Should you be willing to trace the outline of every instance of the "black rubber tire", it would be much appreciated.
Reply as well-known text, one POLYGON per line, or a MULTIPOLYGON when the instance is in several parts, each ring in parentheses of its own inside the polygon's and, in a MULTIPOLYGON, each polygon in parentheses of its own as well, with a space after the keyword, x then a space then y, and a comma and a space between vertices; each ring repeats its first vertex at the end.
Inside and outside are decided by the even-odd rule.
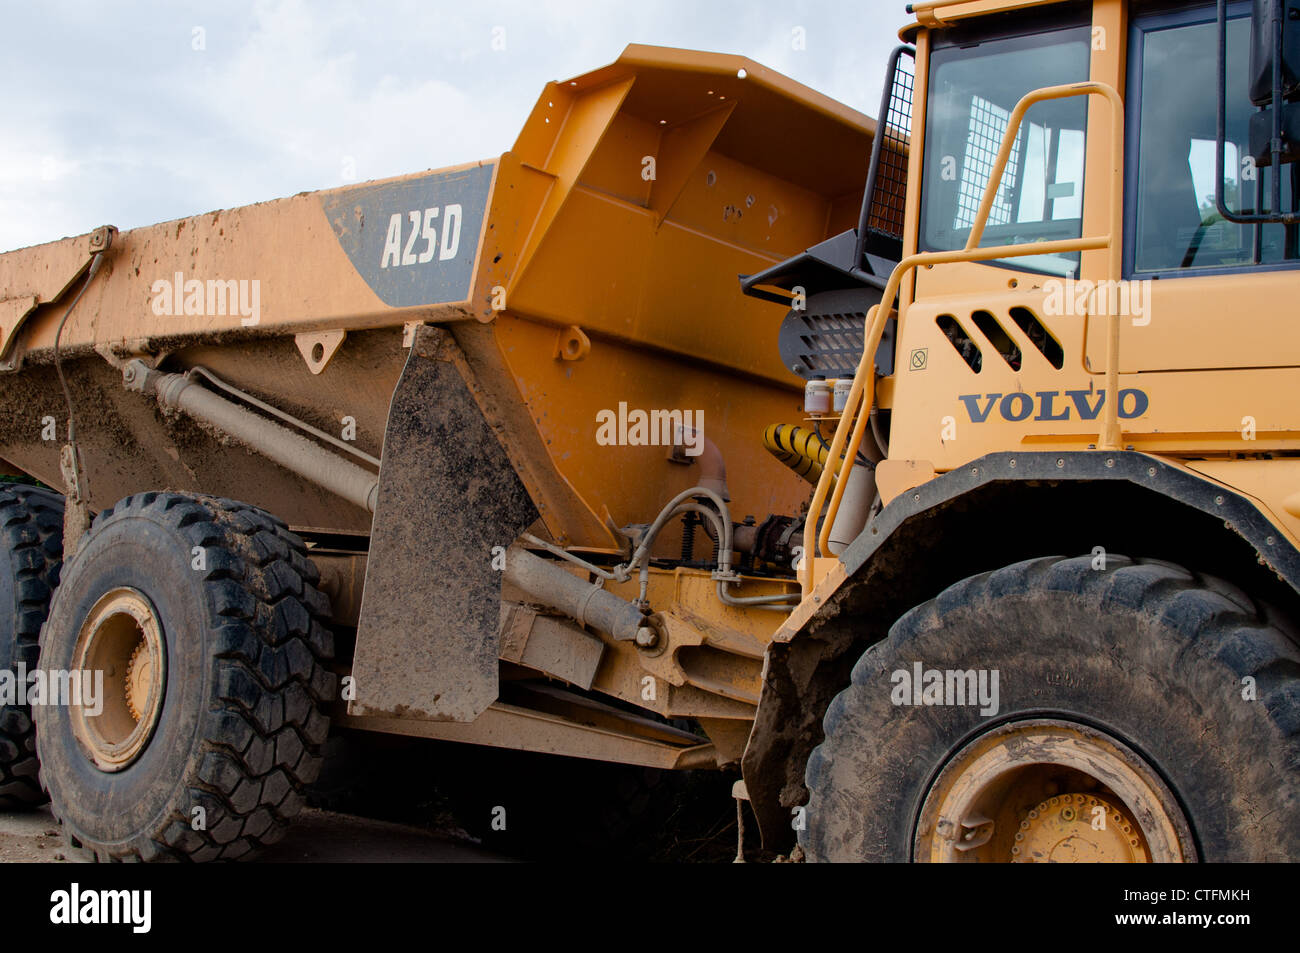
POLYGON ((897 620, 886 639, 866 650, 852 672, 852 684, 834 699, 824 718, 825 739, 807 762, 806 781, 810 796, 799 841, 809 861, 910 861, 915 824, 930 784, 950 756, 971 738, 996 724, 1020 718, 1053 717, 1081 722, 1109 733, 1145 758, 1179 799, 1202 861, 1300 860, 1300 651, 1287 626, 1230 584, 1196 576, 1179 566, 1110 556, 1105 570, 1093 570, 1091 557, 1034 559, 963 580, 897 620), (1000 712, 986 719, 975 706, 893 706, 891 673, 919 662, 937 669, 998 669, 1000 712), (1256 701, 1243 700, 1243 677, 1256 679, 1256 701))
MULTIPOLYGON (((0 669, 14 672, 15 684, 20 671, 34 673, 39 665, 39 633, 48 613, 51 595, 58 583, 62 559, 63 498, 52 491, 28 485, 8 484, 0 486, 0 669)), ((37 806, 48 800, 39 783, 34 728, 29 705, 0 705, 0 810, 20 810, 37 806)))
POLYGON ((114 588, 129 585, 148 596, 162 623, 168 670, 162 712, 151 739, 135 761, 117 773, 102 772, 78 747, 65 706, 37 706, 36 723, 42 779, 70 845, 101 861, 236 859, 279 839, 304 803, 304 790, 315 779, 329 726, 325 708, 335 693, 328 600, 316 587, 319 577, 301 540, 268 512, 234 501, 173 493, 150 492, 128 497, 98 517, 64 572, 42 635, 42 667, 70 668, 79 627, 98 597, 114 588), (205 549, 206 570, 191 569, 192 547, 205 549), (207 822, 197 831, 191 822, 198 815, 207 822))

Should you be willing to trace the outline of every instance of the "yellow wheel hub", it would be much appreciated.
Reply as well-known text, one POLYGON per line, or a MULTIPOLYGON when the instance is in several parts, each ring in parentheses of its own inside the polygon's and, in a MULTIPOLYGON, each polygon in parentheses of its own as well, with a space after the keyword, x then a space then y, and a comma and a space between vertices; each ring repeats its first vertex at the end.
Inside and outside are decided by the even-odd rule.
POLYGON ((1015 844, 1011 849, 1013 863, 1121 863, 1150 862, 1150 857, 1140 837, 1137 825, 1124 808, 1099 795, 1075 793, 1048 798, 1029 811, 1015 835, 1015 844))
POLYGON ((975 737, 949 757, 927 793, 916 821, 913 836, 913 860, 929 862, 1183 862, 1197 859, 1190 829, 1172 792, 1145 759, 1109 734, 1075 722, 1055 719, 1036 719, 1001 724, 975 737))
POLYGON ((124 586, 106 593, 96 602, 81 625, 73 655, 73 668, 93 684, 95 698, 72 699, 71 713, 73 733, 85 754, 102 770, 110 772, 122 770, 137 759, 151 737, 162 709, 166 672, 165 644, 160 620, 150 600, 140 591, 124 586))

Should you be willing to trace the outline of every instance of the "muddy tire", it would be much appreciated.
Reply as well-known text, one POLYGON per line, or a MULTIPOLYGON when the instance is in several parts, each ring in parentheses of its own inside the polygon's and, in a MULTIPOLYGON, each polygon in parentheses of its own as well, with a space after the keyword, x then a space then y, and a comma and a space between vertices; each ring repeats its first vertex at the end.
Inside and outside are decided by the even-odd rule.
MULTIPOLYGON (((0 486, 0 670, 13 673, 15 691, 20 673, 34 673, 38 665, 40 631, 48 613, 51 595, 58 582, 62 558, 63 498, 49 490, 23 485, 0 486)), ((30 705, 0 705, 0 810, 26 809, 43 803, 47 799, 39 783, 34 730, 30 705)))
MULTIPOLYGON (((1171 859, 1217 861, 1295 860, 1300 854, 1300 652, 1289 628, 1234 587, 1172 565, 1110 556, 1105 570, 1094 570, 1091 559, 1043 558, 965 579, 897 620, 886 639, 866 650, 852 672, 852 684, 834 699, 824 719, 825 740, 812 754, 805 774, 810 797, 799 839, 808 859, 890 861, 959 859, 1060 860, 1088 837, 1069 842, 1062 817, 1075 808, 1111 817, 1140 859, 1171 859), (982 715, 977 705, 895 703, 890 697, 918 661, 928 670, 998 670, 1000 696, 997 714, 982 715), (995 748, 1001 758, 1015 751, 1017 733, 1051 741, 1051 730, 1069 743, 1024 751, 1024 771, 1048 774, 1005 775, 999 821, 988 802, 967 821, 943 804, 974 804, 996 787, 976 788, 995 748), (1125 797, 1052 760, 1070 746, 1115 752, 1116 771, 1131 771, 1146 794, 1125 797), (1027 785, 1016 804, 1004 799, 1020 777, 1027 785), (1047 846, 1030 858, 1022 847, 1034 840, 1047 846), (1154 805, 1167 809, 1169 824, 1146 810, 1154 805)), ((1090 845, 1101 853, 1114 845, 1090 845)))
POLYGON ((42 671, 104 671, 99 705, 41 705, 35 710, 42 779, 71 846, 100 861, 236 859, 280 838, 303 804, 305 787, 315 778, 328 729, 325 707, 334 694, 328 599, 316 589, 318 575, 301 540, 265 511, 233 501, 173 493, 146 493, 129 497, 98 516, 74 558, 66 565, 41 638, 42 671))

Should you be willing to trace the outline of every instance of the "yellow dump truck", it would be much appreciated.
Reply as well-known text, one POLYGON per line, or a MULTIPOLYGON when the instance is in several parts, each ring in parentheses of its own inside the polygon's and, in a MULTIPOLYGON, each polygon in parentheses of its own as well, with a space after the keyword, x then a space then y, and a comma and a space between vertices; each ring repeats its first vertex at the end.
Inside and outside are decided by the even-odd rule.
POLYGON ((1242 4, 937 0, 910 6, 875 121, 743 58, 632 45, 608 67, 546 87, 510 151, 490 160, 118 232, 114 228, 0 255, 0 457, 10 477, 0 500, 0 807, 49 802, 72 844, 102 859, 235 858, 277 839, 302 804, 332 726, 676 771, 733 769, 767 847, 811 860, 1023 861, 1300 859, 1300 337, 1293 325, 1300 259, 1300 33, 1280 0, 1242 4))

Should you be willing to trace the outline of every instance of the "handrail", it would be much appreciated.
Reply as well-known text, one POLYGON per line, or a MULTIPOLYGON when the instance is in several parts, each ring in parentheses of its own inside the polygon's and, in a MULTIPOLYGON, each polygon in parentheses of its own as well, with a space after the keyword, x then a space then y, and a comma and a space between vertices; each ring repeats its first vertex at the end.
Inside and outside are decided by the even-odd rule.
MULTIPOLYGON (((1021 98, 1012 112, 965 248, 958 250, 918 253, 906 257, 894 267, 879 304, 869 311, 863 351, 846 404, 830 446, 829 460, 839 460, 848 443, 847 460, 856 459, 874 398, 874 359, 890 310, 888 306, 897 295, 904 275, 916 267, 949 263, 988 260, 1075 251, 1108 249, 1108 279, 1117 281, 1122 273, 1122 180, 1124 133, 1124 102, 1110 84, 1088 81, 1034 90, 1021 98), (1038 102, 1082 95, 1100 95, 1109 101, 1112 112, 1110 226, 1106 235, 982 248, 978 248, 1025 112, 1038 102)), ((818 482, 805 522, 803 566, 800 582, 806 596, 815 583, 814 559, 829 552, 829 536, 848 481, 836 479, 835 468, 826 466, 818 482), (819 535, 816 530, 817 517, 829 493, 831 498, 819 535)), ((1098 450, 1119 450, 1118 383, 1119 324, 1118 309, 1108 309, 1106 389, 1111 396, 1106 400, 1098 450)))

